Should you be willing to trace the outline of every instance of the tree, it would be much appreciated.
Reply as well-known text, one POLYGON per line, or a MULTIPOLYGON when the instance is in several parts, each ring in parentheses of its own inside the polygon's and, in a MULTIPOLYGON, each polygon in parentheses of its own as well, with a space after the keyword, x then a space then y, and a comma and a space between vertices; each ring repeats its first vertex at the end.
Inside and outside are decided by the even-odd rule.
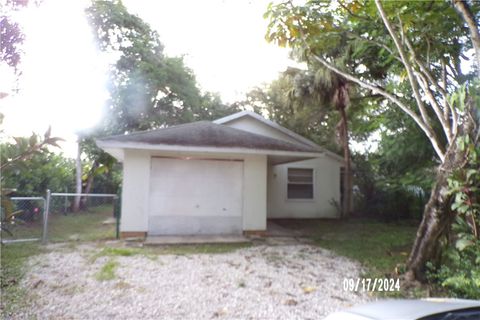
POLYGON ((104 109, 104 115, 100 123, 93 129, 80 133, 79 143, 82 151, 90 162, 87 173, 83 177, 85 182, 83 192, 91 191, 95 175, 112 170, 115 161, 111 156, 96 147, 94 141, 96 137, 115 134, 123 134, 134 131, 158 128, 202 119, 206 120, 225 115, 236 109, 222 103, 217 95, 210 93, 202 93, 198 87, 193 72, 186 66, 182 57, 168 57, 163 54, 163 45, 159 39, 158 33, 139 17, 128 12, 127 8, 119 0, 105 1, 93 0, 85 12, 100 49, 110 57, 114 57, 109 71, 110 77, 109 86, 110 98, 104 109))
MULTIPOLYGON (((10 188, 16 189, 16 194, 22 196, 41 196, 45 194, 45 190, 49 188, 53 190, 62 190, 66 187, 73 187, 74 177, 74 162, 61 155, 44 148, 43 151, 32 153, 29 157, 8 166, 2 172, 2 186, 10 188)), ((30 138, 26 137, 19 137, 15 143, 5 143, 0 145, 0 150, 2 158, 2 162, 14 154, 18 153, 19 145, 27 145, 30 138)))
POLYGON ((341 206, 342 210, 342 217, 350 215, 352 210, 352 189, 353 185, 352 180, 351 161, 351 153, 349 143, 349 135, 347 111, 350 101, 349 84, 347 80, 325 68, 309 65, 313 72, 309 70, 306 71, 292 68, 288 71, 295 79, 291 97, 295 101, 302 103, 307 103, 310 107, 320 109, 322 113, 326 114, 329 108, 335 110, 339 115, 340 120, 335 128, 338 135, 338 140, 343 150, 345 169, 344 173, 343 194, 344 194, 341 206))
MULTIPOLYGON (((439 249, 439 240, 448 230, 451 223, 447 178, 454 168, 462 167, 464 152, 457 147, 457 136, 476 130, 471 108, 462 109, 448 98, 454 91, 471 78, 472 74, 463 74, 460 67, 461 59, 470 48, 476 47, 473 35, 479 34, 475 23, 469 23, 471 33, 450 3, 433 1, 423 2, 403 2, 339 1, 337 6, 320 1, 312 1, 302 6, 294 6, 290 1, 276 5, 271 5, 266 15, 271 20, 266 38, 279 44, 292 46, 301 60, 316 62, 359 87, 359 91, 366 96, 372 93, 382 97, 389 108, 397 108, 410 117, 427 137, 435 152, 439 163, 435 183, 407 263, 409 278, 423 279, 426 262, 435 258, 439 249)), ((465 7, 475 22, 478 18, 478 4, 458 1, 454 3, 465 7)))
POLYGON ((13 137, 14 143, 9 143, 5 145, 0 156, 1 156, 0 167, 0 171, 13 170, 17 167, 25 164, 23 163, 39 153, 46 152, 48 146, 60 147, 56 143, 64 139, 57 137, 51 137, 51 128, 49 128, 42 137, 36 134, 32 134, 29 138, 21 137, 13 137))
POLYGON ((12 68, 18 73, 18 67, 20 63, 22 53, 21 46, 25 39, 21 26, 12 16, 12 12, 16 11, 27 5, 28 1, 16 0, 12 0, 0 5, 0 61, 2 61, 12 68))
POLYGON ((335 152, 340 152, 338 144, 335 140, 336 125, 339 120, 337 114, 326 108, 319 108, 316 104, 312 105, 306 101, 296 98, 294 90, 296 86, 294 77, 288 72, 280 74, 278 78, 270 83, 253 89, 247 95, 245 101, 240 102, 240 106, 247 106, 252 107, 255 112, 266 115, 273 121, 335 152))
POLYGON ((202 94, 197 86, 196 80, 192 71, 185 65, 182 57, 166 57, 163 52, 163 46, 156 31, 152 30, 150 26, 137 16, 128 12, 126 7, 119 1, 93 1, 91 6, 85 10, 101 50, 117 57, 111 66, 109 90, 111 99, 105 109, 105 115, 102 122, 95 130, 95 134, 121 134, 132 131, 149 129, 188 122, 211 116, 217 112, 221 114, 228 110, 228 106, 222 104, 218 97, 210 93, 202 94))

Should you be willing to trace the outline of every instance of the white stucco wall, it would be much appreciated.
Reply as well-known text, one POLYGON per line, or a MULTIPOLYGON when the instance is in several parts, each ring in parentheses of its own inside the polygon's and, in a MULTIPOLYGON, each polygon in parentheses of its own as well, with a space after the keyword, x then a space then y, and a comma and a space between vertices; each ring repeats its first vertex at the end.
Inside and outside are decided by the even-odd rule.
POLYGON ((269 167, 268 174, 268 218, 337 218, 339 215, 338 209, 330 203, 333 199, 340 204, 340 171, 341 163, 326 156, 320 158, 296 162, 269 167), (314 169, 314 199, 287 199, 287 168, 310 168, 314 169))
POLYGON ((300 142, 278 130, 267 125, 257 120, 250 117, 242 117, 239 118, 224 124, 224 125, 253 133, 258 134, 277 139, 297 144, 300 142))
POLYGON ((148 198, 150 174, 150 153, 146 151, 136 150, 125 150, 124 156, 123 169, 122 200, 120 231, 125 232, 135 232, 140 231, 142 232, 147 230, 148 216, 148 198))
MULTIPOLYGON (((162 152, 154 152, 139 150, 125 150, 123 169, 122 210, 122 215, 120 227, 120 231, 144 232, 148 232, 148 218, 150 213, 149 202, 149 197, 151 166, 151 156, 179 157, 187 157, 207 159, 234 159, 243 161, 243 183, 242 218, 243 230, 266 230, 267 202, 267 155, 253 155, 249 156, 234 154, 229 154, 162 152)), ((188 177, 185 177, 184 183, 189 184, 188 177)), ((197 187, 202 188, 201 183, 197 187)))
POLYGON ((243 213, 243 226, 245 231, 259 231, 266 230, 267 206, 267 156, 263 155, 261 156, 252 156, 244 158, 244 186, 243 213))

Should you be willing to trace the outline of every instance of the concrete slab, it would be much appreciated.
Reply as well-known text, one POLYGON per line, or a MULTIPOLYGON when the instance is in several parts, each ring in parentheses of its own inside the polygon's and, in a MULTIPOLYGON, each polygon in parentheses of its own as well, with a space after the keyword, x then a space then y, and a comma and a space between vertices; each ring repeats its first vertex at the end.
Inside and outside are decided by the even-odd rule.
POLYGON ((267 237, 292 237, 301 236, 301 232, 294 230, 290 228, 287 228, 281 225, 274 220, 268 220, 267 223, 267 237))
POLYGON ((238 243, 247 243, 252 240, 240 235, 182 235, 180 236, 148 236, 145 240, 144 245, 149 246, 164 245, 185 244, 215 244, 238 243))

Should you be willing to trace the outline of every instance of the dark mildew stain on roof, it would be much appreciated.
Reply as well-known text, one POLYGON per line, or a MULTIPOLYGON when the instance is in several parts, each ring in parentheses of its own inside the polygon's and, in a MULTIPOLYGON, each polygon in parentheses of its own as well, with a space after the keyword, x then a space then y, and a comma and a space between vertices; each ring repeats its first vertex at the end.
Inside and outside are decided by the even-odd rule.
POLYGON ((103 142, 136 143, 142 143, 154 145, 173 145, 203 147, 260 149, 282 151, 305 152, 313 152, 311 153, 323 152, 320 148, 311 147, 302 143, 292 143, 252 133, 207 121, 196 122, 149 131, 135 132, 130 134, 106 137, 98 140, 103 142))

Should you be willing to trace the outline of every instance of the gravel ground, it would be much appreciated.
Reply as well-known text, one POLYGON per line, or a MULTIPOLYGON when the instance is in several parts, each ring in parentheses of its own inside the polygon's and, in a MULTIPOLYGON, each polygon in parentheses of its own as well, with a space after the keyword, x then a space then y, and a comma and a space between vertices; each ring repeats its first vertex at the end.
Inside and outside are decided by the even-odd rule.
POLYGON ((29 262, 29 271, 22 283, 31 297, 32 305, 21 313, 14 315, 13 319, 123 319, 319 319, 330 312, 370 299, 367 295, 343 292, 343 278, 358 278, 362 269, 357 263, 334 255, 328 251, 309 245, 286 245, 274 246, 260 245, 222 254, 167 255, 149 256, 138 255, 126 257, 99 257, 93 263, 92 256, 101 249, 87 246, 68 252, 57 251, 33 257, 29 262), (112 260, 116 261, 115 278, 107 281, 98 281, 96 275, 105 264, 112 260))

